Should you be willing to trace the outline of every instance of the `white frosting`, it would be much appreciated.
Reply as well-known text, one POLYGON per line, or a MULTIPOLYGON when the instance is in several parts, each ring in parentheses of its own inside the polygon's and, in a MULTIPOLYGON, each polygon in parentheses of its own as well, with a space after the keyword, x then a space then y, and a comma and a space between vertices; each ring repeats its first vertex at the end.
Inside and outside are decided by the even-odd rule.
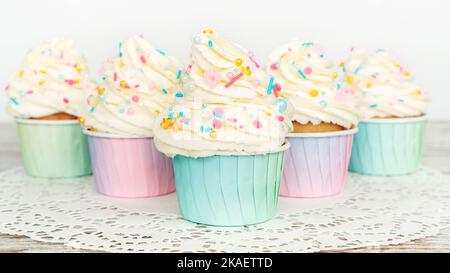
POLYGON ((253 54, 240 46, 226 40, 217 34, 209 30, 201 32, 193 37, 192 54, 193 64, 189 71, 189 77, 186 86, 186 98, 167 110, 155 124, 154 130, 155 136, 155 143, 159 150, 170 156, 178 154, 194 157, 222 154, 246 154, 265 153, 278 151, 285 142, 285 136, 293 128, 290 119, 290 108, 286 100, 267 94, 267 88, 268 80, 255 61, 253 54))
POLYGON ((302 43, 297 41, 293 41, 275 50, 269 57, 269 62, 266 66, 266 71, 280 87, 279 94, 285 97, 290 101, 294 108, 294 112, 293 119, 303 124, 310 122, 315 125, 324 122, 338 124, 348 129, 356 125, 359 119, 359 115, 354 103, 354 98, 348 88, 343 87, 338 81, 338 74, 328 60, 324 58, 323 52, 320 46, 316 43, 312 42, 302 43))
POLYGON ((84 123, 86 128, 95 128, 98 132, 126 135, 152 136, 152 126, 159 113, 173 103, 176 99, 185 96, 181 90, 182 64, 162 51, 154 48, 140 36, 130 38, 120 46, 119 57, 108 59, 101 73, 104 81, 102 86, 98 88, 98 94, 89 98, 87 102, 87 108, 88 114, 84 123))
POLYGON ((410 72, 400 65, 395 55, 384 50, 379 50, 372 54, 352 48, 350 56, 344 67, 347 78, 347 84, 353 87, 359 96, 359 108, 364 118, 385 117, 391 116, 400 117, 410 117, 422 115, 426 113, 429 100, 428 93, 424 90, 413 83, 410 72))
POLYGON ((9 102, 7 106, 7 111, 14 116, 18 118, 37 118, 62 112, 77 116, 83 115, 80 111, 87 96, 95 92, 95 83, 89 80, 86 63, 77 50, 73 40, 59 39, 54 39, 44 43, 29 52, 23 65, 20 71, 14 73, 5 89, 6 93, 9 98, 9 102))

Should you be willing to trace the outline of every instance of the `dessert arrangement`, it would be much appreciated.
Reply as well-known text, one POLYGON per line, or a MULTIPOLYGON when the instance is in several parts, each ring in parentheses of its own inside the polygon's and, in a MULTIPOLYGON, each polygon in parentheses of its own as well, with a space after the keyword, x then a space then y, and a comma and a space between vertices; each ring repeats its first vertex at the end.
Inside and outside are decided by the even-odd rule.
POLYGON ((7 111, 15 118, 19 132, 23 165, 26 172, 30 177, 65 178, 93 175, 97 191, 103 195, 126 198, 155 197, 176 191, 180 214, 191 222, 217 226, 240 226, 260 223, 270 220, 276 213, 278 197, 315 198, 336 195, 343 191, 348 171, 369 175, 387 176, 411 174, 417 170, 422 156, 428 98, 427 92, 413 83, 411 75, 392 52, 381 50, 371 53, 352 48, 346 61, 334 66, 318 43, 293 41, 274 50, 265 65, 261 64, 251 51, 208 28, 192 36, 191 64, 185 67, 174 57, 152 46, 141 36, 133 36, 119 43, 119 53, 104 63, 98 84, 89 78, 86 63, 71 40, 57 39, 46 42, 29 52, 20 70, 14 73, 5 89, 8 98, 7 111))

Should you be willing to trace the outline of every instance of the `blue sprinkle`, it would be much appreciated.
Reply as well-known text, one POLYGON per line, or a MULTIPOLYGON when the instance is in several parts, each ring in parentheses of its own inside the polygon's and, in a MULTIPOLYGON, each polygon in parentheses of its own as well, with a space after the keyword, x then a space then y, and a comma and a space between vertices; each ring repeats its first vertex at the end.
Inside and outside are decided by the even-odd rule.
POLYGON ((179 112, 180 117, 183 118, 184 118, 184 113, 183 112, 179 112))
POLYGON ((213 43, 210 39, 208 42, 209 47, 213 47, 213 43))
POLYGON ((346 69, 344 65, 342 68, 342 70, 345 74, 346 73, 346 69))
POLYGON ((124 113, 126 111, 122 108, 120 109, 119 110, 120 113, 124 113))
POLYGON ((107 79, 105 75, 104 77, 103 75, 102 80, 106 80, 107 79))
POLYGON ((90 107, 89 112, 91 112, 91 113, 95 111, 95 108, 94 107, 90 107))
POLYGON ((360 72, 361 66, 361 65, 357 67, 354 72, 356 74, 358 74, 359 70, 360 72))
POLYGON ((274 78, 273 76, 270 76, 270 79, 267 90, 267 94, 270 95, 273 88, 273 84, 274 78))
POLYGON ((19 105, 19 104, 15 98, 10 98, 10 100, 13 104, 18 105, 19 105))
POLYGON ((123 55, 121 51, 122 46, 122 42, 119 42, 119 57, 123 57, 121 56, 123 55))
POLYGON ((298 73, 302 76, 303 79, 306 79, 306 77, 303 72, 299 69, 297 69, 298 73))
POLYGON ((311 46, 315 43, 311 42, 307 42, 303 43, 303 46, 311 46))
POLYGON ((166 53, 163 51, 159 49, 155 49, 163 56, 166 56, 166 53))
POLYGON ((372 108, 376 108, 377 106, 377 105, 375 102, 374 104, 370 104, 369 107, 372 108))
POLYGON ((219 119, 221 119, 222 118, 222 114, 215 114, 214 116, 219 119))
POLYGON ((170 114, 169 112, 168 118, 171 119, 173 118, 174 113, 173 110, 170 114))
POLYGON ((180 98, 184 96, 182 92, 180 91, 179 91, 174 95, 179 98, 180 98))
POLYGON ((168 91, 164 88, 162 88, 163 93, 168 94, 168 91))
POLYGON ((279 104, 279 112, 282 113, 286 111, 287 107, 287 103, 285 99, 277 98, 279 99, 276 99, 274 103, 275 105, 279 104))
POLYGON ((210 127, 205 128, 202 124, 199 128, 200 132, 208 132, 212 131, 212 128, 210 127))
POLYGON ((200 133, 201 132, 204 132, 204 128, 202 124, 199 128, 200 133))
POLYGON ((183 70, 178 70, 177 76, 176 79, 179 79, 181 77, 182 71, 183 70))
POLYGON ((206 129, 205 127, 205 132, 209 132, 213 130, 212 129, 211 127, 207 127, 206 129))
POLYGON ((340 90, 341 86, 341 84, 339 83, 337 83, 337 90, 340 90))

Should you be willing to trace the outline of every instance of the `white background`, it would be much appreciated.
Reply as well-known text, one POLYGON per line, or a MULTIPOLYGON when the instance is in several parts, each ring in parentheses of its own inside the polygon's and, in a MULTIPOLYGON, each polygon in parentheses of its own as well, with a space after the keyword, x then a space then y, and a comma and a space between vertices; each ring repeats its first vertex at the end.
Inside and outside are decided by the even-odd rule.
MULTIPOLYGON (((204 28, 211 28, 255 52, 258 60, 264 63, 272 49, 294 38, 319 41, 325 49, 327 56, 336 62, 347 57, 348 49, 353 46, 374 50, 380 48, 395 50, 400 53, 402 61, 414 75, 417 83, 430 91, 432 98, 429 114, 434 119, 450 118, 450 0, 314 0, 302 1, 296 0, 247 1, 227 0, 216 1, 132 0, 36 0, 2 0, 0 6, 0 83, 2 90, 10 74, 17 71, 27 51, 41 42, 54 37, 70 37, 76 40, 80 51, 85 55, 89 63, 92 76, 98 79, 97 73, 101 64, 107 57, 117 54, 118 42, 132 34, 141 34, 156 47, 163 49, 188 64, 190 39, 193 33, 204 28)), ((1 106, 0 121, 12 121, 1 106)), ((6 103, 4 92, 0 90, 0 104, 6 103)))

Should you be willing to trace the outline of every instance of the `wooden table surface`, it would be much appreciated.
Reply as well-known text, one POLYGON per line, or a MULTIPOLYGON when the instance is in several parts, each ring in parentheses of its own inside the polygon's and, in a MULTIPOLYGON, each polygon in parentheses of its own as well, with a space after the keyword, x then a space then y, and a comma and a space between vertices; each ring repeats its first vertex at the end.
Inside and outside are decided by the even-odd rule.
MULTIPOLYGON (((450 120, 445 121, 430 121, 427 130, 426 143, 423 161, 423 165, 435 168, 450 174, 450 120)), ((450 252, 450 228, 441 231, 441 233, 435 236, 410 242, 405 244, 388 246, 361 248, 344 251, 345 252, 450 252)), ((32 240, 24 236, 16 236, 0 234, 0 252, 92 252, 92 251, 76 249, 59 244, 45 243, 32 240)), ((0 172, 13 167, 20 166, 20 154, 16 129, 14 124, 0 124, 0 172)))

